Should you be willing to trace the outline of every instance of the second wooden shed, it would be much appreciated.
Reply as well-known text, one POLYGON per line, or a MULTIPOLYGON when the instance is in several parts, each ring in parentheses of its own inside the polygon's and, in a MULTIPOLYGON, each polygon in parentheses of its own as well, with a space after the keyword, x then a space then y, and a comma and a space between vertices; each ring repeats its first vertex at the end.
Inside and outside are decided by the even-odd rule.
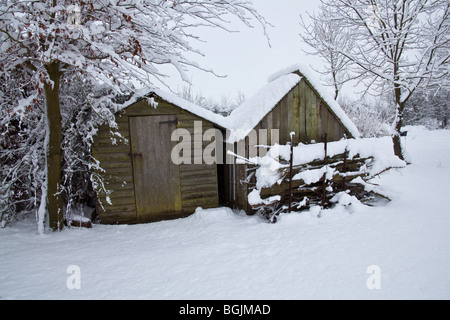
MULTIPOLYGON (((259 145, 273 145, 277 143, 282 145, 290 142, 290 134, 294 131, 293 141, 295 146, 300 143, 309 144, 323 141, 326 135, 328 141, 337 141, 343 138, 356 138, 360 136, 358 130, 334 99, 330 98, 307 68, 300 65, 295 65, 279 72, 269 78, 269 83, 260 90, 251 98, 246 101, 226 118, 226 127, 233 132, 228 135, 228 149, 237 154, 246 158, 266 152, 267 148, 260 148, 259 145), (274 141, 275 132, 277 136, 274 141)), ((253 212, 248 203, 249 185, 249 176, 248 165, 236 163, 236 158, 233 163, 219 167, 219 175, 223 175, 223 183, 219 185, 222 202, 231 207, 244 210, 248 213, 253 212)))

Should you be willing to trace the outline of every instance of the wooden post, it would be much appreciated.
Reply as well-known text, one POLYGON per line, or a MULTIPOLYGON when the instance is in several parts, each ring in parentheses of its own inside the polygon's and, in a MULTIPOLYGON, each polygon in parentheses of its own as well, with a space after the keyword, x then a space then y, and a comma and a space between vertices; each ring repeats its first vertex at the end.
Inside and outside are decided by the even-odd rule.
MULTIPOLYGON (((327 180, 326 178, 327 172, 325 172, 324 175, 323 187, 322 194, 322 201, 321 205, 323 209, 325 205, 326 195, 326 186, 327 188, 326 181, 327 180)), ((326 169, 327 163, 327 133, 325 133, 324 136, 324 165, 326 169)))
POLYGON ((289 163, 290 167, 289 174, 289 199, 288 210, 289 214, 291 212, 292 198, 292 180, 293 168, 292 170, 293 164, 293 137, 295 134, 295 132, 291 132, 290 135, 290 159, 289 163))
MULTIPOLYGON (((248 213, 250 212, 251 208, 249 205, 248 199, 249 189, 249 184, 247 183, 245 183, 246 191, 246 197, 245 195, 246 202, 245 200, 246 205, 245 212, 248 213)), ((249 143, 251 142, 247 142, 245 148, 245 156, 248 160, 250 158, 249 147, 249 143)), ((248 169, 248 165, 249 164, 245 163, 244 168, 244 181, 247 181, 248 177, 248 172, 247 167, 248 169)), ((247 137, 245 141, 248 141, 248 137, 247 137)))
MULTIPOLYGON (((347 159, 349 152, 346 148, 344 155, 343 169, 342 170, 345 175, 347 168, 347 159)), ((346 183, 345 178, 346 178, 344 174, 342 181, 342 190, 345 191, 346 183)))

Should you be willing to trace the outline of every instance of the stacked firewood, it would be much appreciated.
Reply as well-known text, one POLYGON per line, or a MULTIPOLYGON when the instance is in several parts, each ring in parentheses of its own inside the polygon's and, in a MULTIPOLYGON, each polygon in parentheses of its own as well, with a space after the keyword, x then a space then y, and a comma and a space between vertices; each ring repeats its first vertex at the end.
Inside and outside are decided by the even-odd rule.
POLYGON ((381 200, 390 201, 389 197, 381 192, 378 185, 370 181, 376 176, 391 168, 383 168, 381 172, 374 173, 372 169, 374 162, 374 157, 361 157, 357 155, 350 158, 346 152, 322 159, 318 159, 305 164, 290 166, 289 161, 281 163, 279 171, 281 177, 273 186, 258 190, 261 199, 275 199, 271 201, 264 200, 259 203, 252 203, 251 206, 254 211, 266 217, 272 222, 276 222, 279 213, 308 210, 313 206, 319 206, 324 209, 331 207, 338 203, 343 193, 348 198, 354 199, 367 205, 373 205, 381 200))

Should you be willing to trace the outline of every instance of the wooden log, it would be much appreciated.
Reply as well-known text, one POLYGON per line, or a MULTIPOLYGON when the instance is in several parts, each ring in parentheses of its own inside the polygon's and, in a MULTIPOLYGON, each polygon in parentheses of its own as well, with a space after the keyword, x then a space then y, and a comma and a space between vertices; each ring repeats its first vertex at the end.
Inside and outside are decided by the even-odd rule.
MULTIPOLYGON (((264 188, 260 190, 260 195, 265 198, 271 196, 283 194, 289 192, 289 179, 285 179, 280 184, 276 184, 269 188, 264 188)), ((365 178, 369 175, 365 172, 355 172, 343 173, 336 171, 333 176, 330 182, 331 184, 341 183, 344 179, 348 180, 352 180, 358 177, 365 178)), ((293 190, 297 189, 301 187, 306 187, 313 186, 316 184, 323 185, 325 178, 325 173, 319 180, 311 184, 308 184, 304 181, 300 179, 298 180, 292 180, 292 188, 293 190)))

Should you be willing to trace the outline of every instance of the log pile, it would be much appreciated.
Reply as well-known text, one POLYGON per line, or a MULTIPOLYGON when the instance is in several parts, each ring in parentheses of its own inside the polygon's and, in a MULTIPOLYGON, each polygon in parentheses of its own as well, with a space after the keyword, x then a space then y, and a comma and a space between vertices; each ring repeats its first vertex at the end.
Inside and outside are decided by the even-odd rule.
MULTIPOLYGON (((393 167, 377 167, 380 171, 374 173, 373 167, 376 159, 372 156, 363 157, 358 154, 350 157, 347 149, 342 153, 327 158, 325 142, 325 156, 321 159, 316 159, 308 163, 290 166, 290 161, 280 161, 279 175, 281 178, 272 186, 259 189, 259 203, 250 203, 253 210, 266 218, 271 222, 276 222, 280 213, 309 210, 312 206, 319 206, 323 209, 331 208, 338 203, 342 203, 342 199, 353 199, 366 205, 372 206, 381 200, 390 201, 389 197, 380 190, 379 186, 371 181, 376 176, 392 168, 393 167), (270 197, 271 201, 267 201, 270 197)), ((348 205, 352 202, 344 201, 344 205, 348 205)), ((257 170, 259 166, 255 166, 252 170, 257 170)))

